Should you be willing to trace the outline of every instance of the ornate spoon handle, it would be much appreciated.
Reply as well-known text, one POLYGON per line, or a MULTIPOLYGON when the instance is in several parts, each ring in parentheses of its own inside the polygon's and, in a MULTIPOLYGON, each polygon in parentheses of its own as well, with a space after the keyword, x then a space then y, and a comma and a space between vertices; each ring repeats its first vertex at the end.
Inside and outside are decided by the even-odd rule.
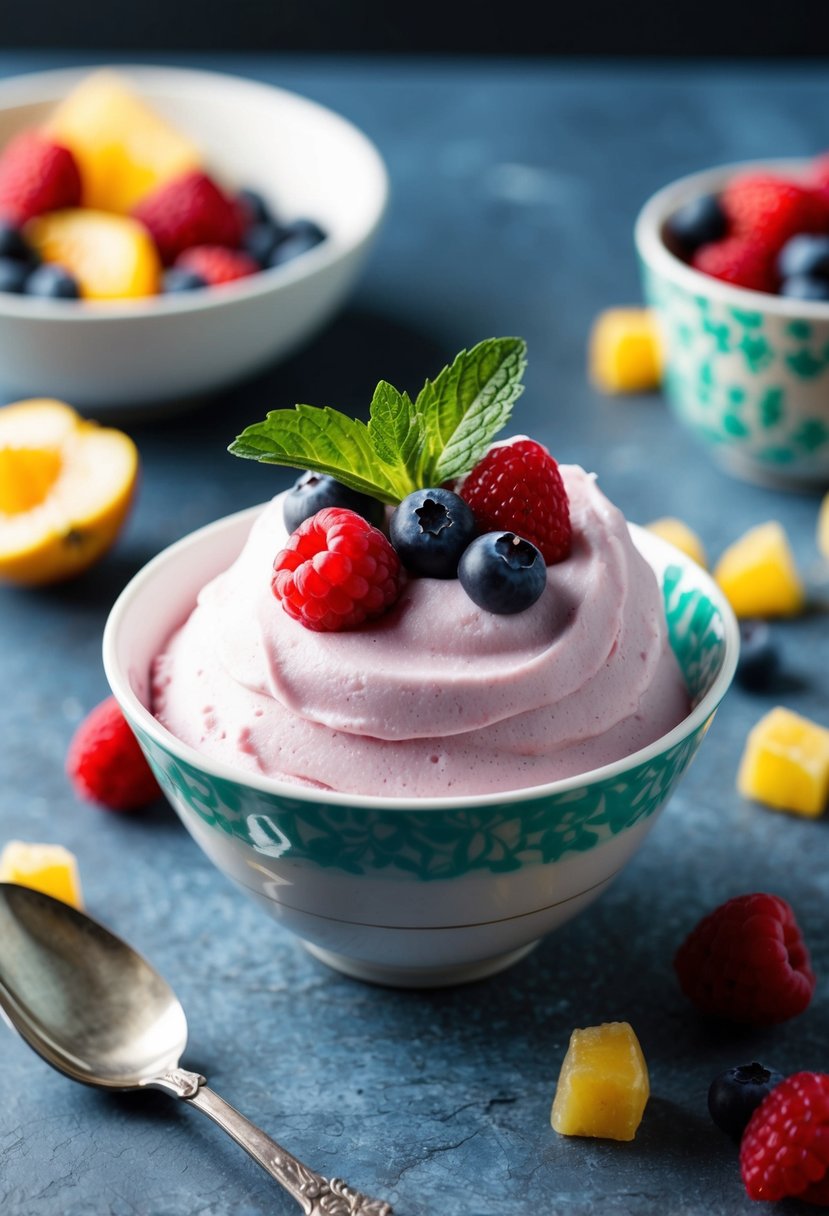
POLYGON ((384 1201, 370 1198, 355 1190, 341 1179, 329 1179, 313 1171, 288 1152, 206 1085, 205 1078, 182 1069, 176 1069, 148 1084, 183 1098, 206 1114, 234 1139, 261 1166, 295 1198, 307 1216, 392 1216, 392 1206, 384 1201))

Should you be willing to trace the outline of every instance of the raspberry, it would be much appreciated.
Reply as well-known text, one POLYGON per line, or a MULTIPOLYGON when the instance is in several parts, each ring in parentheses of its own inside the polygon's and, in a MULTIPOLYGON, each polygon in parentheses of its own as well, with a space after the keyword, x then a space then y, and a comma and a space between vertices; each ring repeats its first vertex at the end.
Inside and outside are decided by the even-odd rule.
POLYGON ((800 183, 784 179, 767 172, 751 172, 738 175, 728 183, 719 199, 732 235, 751 239, 770 253, 776 254, 788 238, 798 233, 825 232, 829 227, 829 207, 818 191, 800 183))
POLYGON ((459 489, 460 496, 470 505, 481 533, 506 529, 533 543, 541 552, 547 566, 559 562, 569 555, 572 542, 569 502, 556 461, 543 446, 529 439, 519 439, 508 443, 493 446, 467 476, 459 489))
POLYGON ((176 259, 175 266, 198 275, 208 286, 215 286, 230 282, 259 272, 260 267, 250 256, 243 252, 213 245, 200 245, 187 250, 176 259))
POLYGON ((790 905, 778 896, 760 893, 740 896, 726 902, 700 921, 678 950, 673 963, 683 992, 702 1013, 736 1022, 764 1025, 782 1022, 804 1011, 810 1002, 816 983, 806 946, 790 905))
POLYGON ((161 791, 132 731, 114 697, 109 697, 90 712, 75 732, 67 754, 66 769, 78 796, 103 804, 112 810, 130 811, 146 805, 161 796, 161 791))
POLYGON ((71 152, 37 131, 25 131, 11 141, 0 156, 0 214, 18 227, 34 216, 50 210, 78 207, 81 199, 81 179, 77 164, 71 152))
POLYGON ((747 236, 733 236, 701 246, 692 256, 691 265, 701 272, 739 287, 762 292, 775 292, 777 283, 774 253, 769 251, 765 245, 747 236))
POLYGON ((286 547, 278 553, 274 563, 273 592, 288 614, 312 631, 333 632, 354 628, 370 618, 378 616, 397 601, 402 587, 403 576, 398 556, 384 535, 359 515, 349 509, 332 507, 323 509, 303 522, 290 536, 286 547))
POLYGON ((165 264, 171 264, 181 252, 194 246, 211 245, 234 248, 239 245, 242 234, 242 222, 236 202, 226 197, 210 177, 200 171, 192 171, 161 185, 139 203, 132 213, 149 231, 165 264))
POLYGON ((752 1115, 742 1139, 740 1153, 740 1167, 746 1189, 751 1199, 773 1201, 792 1196, 820 1206, 829 1206, 829 1073, 800 1072, 784 1080, 774 1088, 752 1115))

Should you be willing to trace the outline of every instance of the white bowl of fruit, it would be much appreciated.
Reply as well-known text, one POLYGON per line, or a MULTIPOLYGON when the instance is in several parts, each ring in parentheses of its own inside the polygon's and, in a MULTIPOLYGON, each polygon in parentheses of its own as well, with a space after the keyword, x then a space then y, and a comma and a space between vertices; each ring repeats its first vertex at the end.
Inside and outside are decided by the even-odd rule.
POLYGON ((66 70, 14 78, 0 83, 0 383, 5 396, 54 395, 103 413, 179 400, 213 391, 260 369, 296 348, 329 318, 351 288, 381 220, 387 199, 387 174, 377 150, 359 130, 331 110, 281 89, 226 75, 172 68, 120 67, 116 70, 66 70))

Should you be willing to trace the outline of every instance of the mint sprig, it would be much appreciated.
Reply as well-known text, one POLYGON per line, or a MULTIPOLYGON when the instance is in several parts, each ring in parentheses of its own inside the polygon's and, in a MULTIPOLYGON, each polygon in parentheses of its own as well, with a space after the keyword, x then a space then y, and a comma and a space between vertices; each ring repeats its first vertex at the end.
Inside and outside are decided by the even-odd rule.
POLYGON ((519 338, 492 338, 461 354, 432 381, 427 381, 415 401, 386 382, 379 382, 372 398, 368 425, 329 407, 320 408, 302 404, 269 412, 265 420, 247 427, 228 448, 232 454, 245 458, 328 474, 349 487, 393 505, 416 489, 437 486, 470 470, 483 455, 496 434, 508 422, 514 403, 523 391, 522 379, 526 363, 526 344, 519 338))

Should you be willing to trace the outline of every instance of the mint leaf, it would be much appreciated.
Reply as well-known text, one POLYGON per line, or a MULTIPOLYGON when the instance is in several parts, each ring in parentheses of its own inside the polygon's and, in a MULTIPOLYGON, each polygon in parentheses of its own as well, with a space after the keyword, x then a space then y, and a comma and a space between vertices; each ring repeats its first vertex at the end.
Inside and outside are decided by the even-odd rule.
POLYGON ((407 393, 401 393, 386 381, 381 381, 376 388, 371 402, 368 432, 372 446, 379 459, 392 466, 399 475, 401 483, 405 482, 408 486, 406 494, 420 487, 417 478, 425 438, 423 418, 407 393))

